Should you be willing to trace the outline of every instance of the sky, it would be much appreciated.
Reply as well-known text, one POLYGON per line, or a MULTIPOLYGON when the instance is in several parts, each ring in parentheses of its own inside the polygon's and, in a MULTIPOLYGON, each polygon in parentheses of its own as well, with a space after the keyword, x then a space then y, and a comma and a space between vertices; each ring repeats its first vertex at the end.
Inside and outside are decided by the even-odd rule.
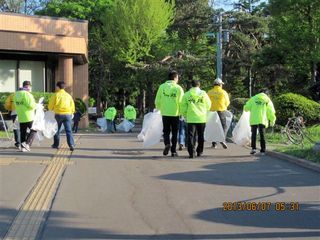
MULTIPOLYGON (((236 0, 209 0, 209 5, 212 6, 212 3, 215 9, 219 8, 223 8, 226 11, 232 10, 234 7, 234 3, 238 3, 240 1, 236 0)), ((262 0, 259 2, 266 2, 269 0, 262 0)))

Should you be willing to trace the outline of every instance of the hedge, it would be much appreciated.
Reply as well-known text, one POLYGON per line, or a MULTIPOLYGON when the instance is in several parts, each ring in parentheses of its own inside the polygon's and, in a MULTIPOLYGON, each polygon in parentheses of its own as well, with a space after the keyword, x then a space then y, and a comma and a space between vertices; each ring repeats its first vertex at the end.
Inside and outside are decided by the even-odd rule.
MULTIPOLYGON (((43 92, 32 92, 32 94, 34 97, 36 102, 38 102, 41 97, 44 97, 44 101, 43 101, 45 110, 46 109, 48 109, 48 105, 50 97, 55 93, 43 92)), ((0 111, 3 112, 7 112, 7 110, 5 110, 4 106, 6 98, 12 93, 8 92, 3 92, 5 93, 0 93, 0 111)), ((75 104, 76 109, 79 109, 83 114, 87 112, 87 108, 85 104, 81 99, 77 98, 76 97, 75 104)))
POLYGON ((250 98, 233 98, 235 99, 231 99, 230 107, 231 109, 232 110, 237 113, 242 113, 243 111, 243 107, 245 104, 249 99, 250 98))
POLYGON ((276 112, 277 119, 277 123, 283 126, 288 122, 288 118, 301 115, 306 121, 306 125, 312 125, 316 123, 320 123, 320 104, 301 95, 292 93, 287 93, 279 96, 274 99, 274 104, 276 112))

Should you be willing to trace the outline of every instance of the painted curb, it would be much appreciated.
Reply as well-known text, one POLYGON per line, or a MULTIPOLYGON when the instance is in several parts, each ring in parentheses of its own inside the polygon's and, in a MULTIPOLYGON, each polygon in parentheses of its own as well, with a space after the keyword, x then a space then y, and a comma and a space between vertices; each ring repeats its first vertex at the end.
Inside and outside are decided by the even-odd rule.
POLYGON ((267 155, 291 162, 308 169, 310 169, 317 172, 320 172, 320 164, 314 163, 304 159, 299 158, 282 153, 277 152, 273 151, 267 151, 267 155))

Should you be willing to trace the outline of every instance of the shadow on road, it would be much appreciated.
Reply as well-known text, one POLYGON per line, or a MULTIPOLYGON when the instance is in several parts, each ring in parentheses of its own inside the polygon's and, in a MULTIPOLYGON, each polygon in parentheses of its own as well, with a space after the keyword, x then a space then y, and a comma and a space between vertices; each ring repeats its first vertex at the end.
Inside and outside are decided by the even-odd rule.
POLYGON ((275 205, 272 203, 269 211, 225 211, 221 208, 211 209, 200 212, 194 215, 195 218, 211 222, 227 224, 239 226, 259 227, 266 228, 278 228, 307 229, 320 230, 320 213, 319 204, 300 204, 300 211, 292 211, 288 210, 284 211, 275 211, 275 205))
MULTIPOLYGON (((63 220, 64 218, 69 219, 76 216, 72 213, 64 212, 58 212, 54 211, 49 214, 50 224, 44 225, 44 229, 39 233, 40 239, 112 239, 116 240, 119 239, 130 240, 134 239, 139 240, 148 240, 146 239, 155 240, 159 239, 168 240, 174 240, 181 239, 185 240, 192 239, 236 239, 253 238, 257 239, 264 238, 262 239, 287 238, 295 238, 318 237, 320 233, 320 231, 295 231, 287 232, 283 231, 279 232, 251 232, 239 233, 195 234, 174 233, 152 234, 143 234, 119 233, 115 232, 110 229, 103 229, 76 227, 68 227, 68 223, 63 220)), ((18 213, 17 210, 5 208, 0 208, 0 238, 3 238, 8 230, 11 222, 16 214, 18 213)), ((280 215, 279 220, 274 222, 274 220, 270 221, 269 227, 290 227, 295 226, 298 228, 304 227, 310 229, 316 229, 316 224, 307 227, 303 222, 297 222, 293 225, 289 226, 290 215, 285 217, 280 215), (297 226, 302 223, 301 227, 297 226)), ((260 226, 258 222, 254 223, 249 216, 244 215, 237 217, 237 215, 230 215, 225 222, 243 225, 242 221, 246 221, 255 226, 260 226), (236 218, 233 222, 230 218, 236 218)), ((219 209, 214 209, 207 212, 203 212, 196 215, 196 216, 201 218, 212 214, 216 214, 219 209)), ((309 213, 302 213, 304 217, 308 216, 315 220, 315 216, 311 216, 316 213, 312 211, 309 213)), ((32 214, 37 214, 37 212, 33 210, 32 214)), ((210 221, 215 220, 210 217, 210 221)))
POLYGON ((198 182, 207 184, 224 185, 244 187, 273 187, 278 189, 284 187, 320 186, 320 182, 319 175, 313 171, 309 171, 299 167, 292 165, 288 168, 288 163, 275 160, 267 157, 265 158, 260 158, 254 161, 236 162, 232 162, 213 164, 203 166, 203 169, 198 171, 194 171, 175 173, 159 176, 160 179, 190 182, 198 182))

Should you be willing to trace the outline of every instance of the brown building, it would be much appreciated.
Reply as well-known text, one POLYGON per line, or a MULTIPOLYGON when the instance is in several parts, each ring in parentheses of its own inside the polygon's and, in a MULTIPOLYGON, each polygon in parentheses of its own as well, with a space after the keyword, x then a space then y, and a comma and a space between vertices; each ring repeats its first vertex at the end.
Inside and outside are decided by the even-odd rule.
POLYGON ((88 22, 80 20, 70 20, 62 18, 58 18, 42 16, 28 16, 19 14, 5 13, 0 13, 0 92, 14 92, 21 86, 23 81, 28 80, 32 82, 32 91, 54 92, 56 81, 65 81, 67 86, 66 90, 75 98, 80 98, 87 103, 88 99, 88 22))

